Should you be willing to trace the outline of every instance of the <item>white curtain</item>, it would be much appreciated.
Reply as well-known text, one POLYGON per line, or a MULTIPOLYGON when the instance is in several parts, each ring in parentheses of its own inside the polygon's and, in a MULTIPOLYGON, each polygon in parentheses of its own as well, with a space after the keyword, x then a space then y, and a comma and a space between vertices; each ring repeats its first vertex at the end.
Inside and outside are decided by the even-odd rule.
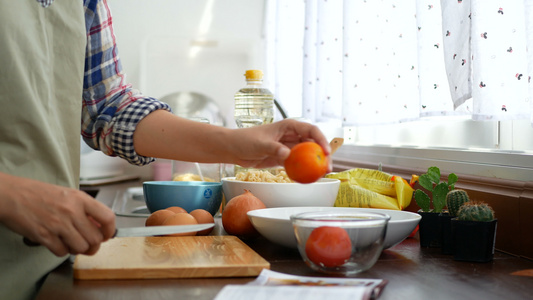
POLYGON ((294 6, 294 0, 268 0, 268 7, 276 7, 268 13, 267 24, 278 24, 275 34, 268 35, 267 44, 275 50, 275 58, 270 57, 269 62, 280 61, 284 53, 299 54, 303 64, 270 64, 274 74, 301 74, 299 81, 275 78, 276 93, 287 94, 289 89, 301 96, 301 116, 317 122, 339 119, 347 126, 396 123, 434 116, 468 115, 475 120, 506 120, 532 118, 532 87, 530 82, 533 65, 533 53, 527 47, 533 47, 533 0, 498 1, 494 0, 418 0, 414 1, 396 0, 308 0, 294 6), (295 52, 295 43, 282 43, 287 39, 301 42, 301 48, 295 52), (294 22, 289 22, 286 16, 292 16, 294 22))

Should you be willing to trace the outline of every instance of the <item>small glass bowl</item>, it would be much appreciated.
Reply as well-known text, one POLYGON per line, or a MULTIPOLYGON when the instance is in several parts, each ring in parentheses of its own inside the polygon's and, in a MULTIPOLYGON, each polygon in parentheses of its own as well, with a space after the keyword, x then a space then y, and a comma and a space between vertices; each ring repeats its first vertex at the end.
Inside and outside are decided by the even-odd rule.
POLYGON ((353 213, 320 211, 321 212, 308 212, 290 216, 298 245, 298 249, 303 259, 311 269, 328 274, 348 276, 367 270, 373 266, 379 257, 383 249, 386 231, 390 216, 382 213, 358 212, 353 213))

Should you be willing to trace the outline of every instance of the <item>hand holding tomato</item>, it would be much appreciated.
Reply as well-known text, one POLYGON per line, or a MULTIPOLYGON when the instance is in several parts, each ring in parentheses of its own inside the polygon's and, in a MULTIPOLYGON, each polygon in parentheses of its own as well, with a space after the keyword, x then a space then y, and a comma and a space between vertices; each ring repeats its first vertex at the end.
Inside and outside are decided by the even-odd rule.
POLYGON ((311 183, 316 181, 325 175, 328 170, 329 162, 327 157, 322 148, 316 142, 304 142, 296 145, 292 148, 289 156, 285 161, 284 166, 287 174, 291 180, 301 183, 311 183))
POLYGON ((339 227, 323 226, 314 229, 308 238, 305 247, 306 254, 309 260, 318 265, 322 265, 326 267, 335 267, 343 265, 351 256, 352 246, 350 238, 345 229, 339 227))

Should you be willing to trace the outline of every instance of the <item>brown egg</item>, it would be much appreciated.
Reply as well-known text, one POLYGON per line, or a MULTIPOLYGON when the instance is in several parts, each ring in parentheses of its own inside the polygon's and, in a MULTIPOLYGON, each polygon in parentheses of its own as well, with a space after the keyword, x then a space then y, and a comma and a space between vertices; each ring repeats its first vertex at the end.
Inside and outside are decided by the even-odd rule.
MULTIPOLYGON (((200 224, 214 223, 214 219, 212 215, 207 211, 203 209, 197 209, 190 212, 190 216, 191 214, 197 221, 200 224)), ((210 228, 197 232, 197 235, 208 235, 213 229, 214 228, 210 228)))
MULTIPOLYGON (((187 213, 177 213, 172 216, 171 216, 164 221, 163 225, 193 225, 198 224, 198 223, 195 218, 191 215, 187 213)), ((168 235, 171 236, 192 236, 196 235, 196 231, 194 232, 190 232, 174 234, 168 235)))
POLYGON ((175 214, 175 213, 169 210, 163 209, 164 210, 159 210, 154 212, 147 218, 145 222, 145 226, 158 226, 162 225, 167 218, 175 214))
POLYGON ((177 206, 172 206, 174 207, 169 207, 165 209, 168 210, 169 210, 175 213, 187 213, 187 211, 186 210, 182 208, 177 206))

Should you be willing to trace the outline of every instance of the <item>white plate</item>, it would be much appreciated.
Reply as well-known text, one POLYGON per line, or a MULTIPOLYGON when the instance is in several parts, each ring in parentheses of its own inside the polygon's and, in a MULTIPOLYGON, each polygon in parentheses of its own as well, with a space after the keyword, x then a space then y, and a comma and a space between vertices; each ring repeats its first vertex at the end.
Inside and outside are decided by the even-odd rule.
POLYGON ((315 211, 354 212, 379 212, 387 214, 391 217, 387 229, 384 245, 384 249, 392 247, 403 241, 416 227, 421 219, 421 215, 412 212, 384 209, 362 208, 334 207, 281 207, 277 208, 270 208, 255 210, 247 213, 253 225, 259 233, 272 242, 291 248, 297 248, 297 243, 292 225, 290 219, 291 215, 304 212, 315 211))

